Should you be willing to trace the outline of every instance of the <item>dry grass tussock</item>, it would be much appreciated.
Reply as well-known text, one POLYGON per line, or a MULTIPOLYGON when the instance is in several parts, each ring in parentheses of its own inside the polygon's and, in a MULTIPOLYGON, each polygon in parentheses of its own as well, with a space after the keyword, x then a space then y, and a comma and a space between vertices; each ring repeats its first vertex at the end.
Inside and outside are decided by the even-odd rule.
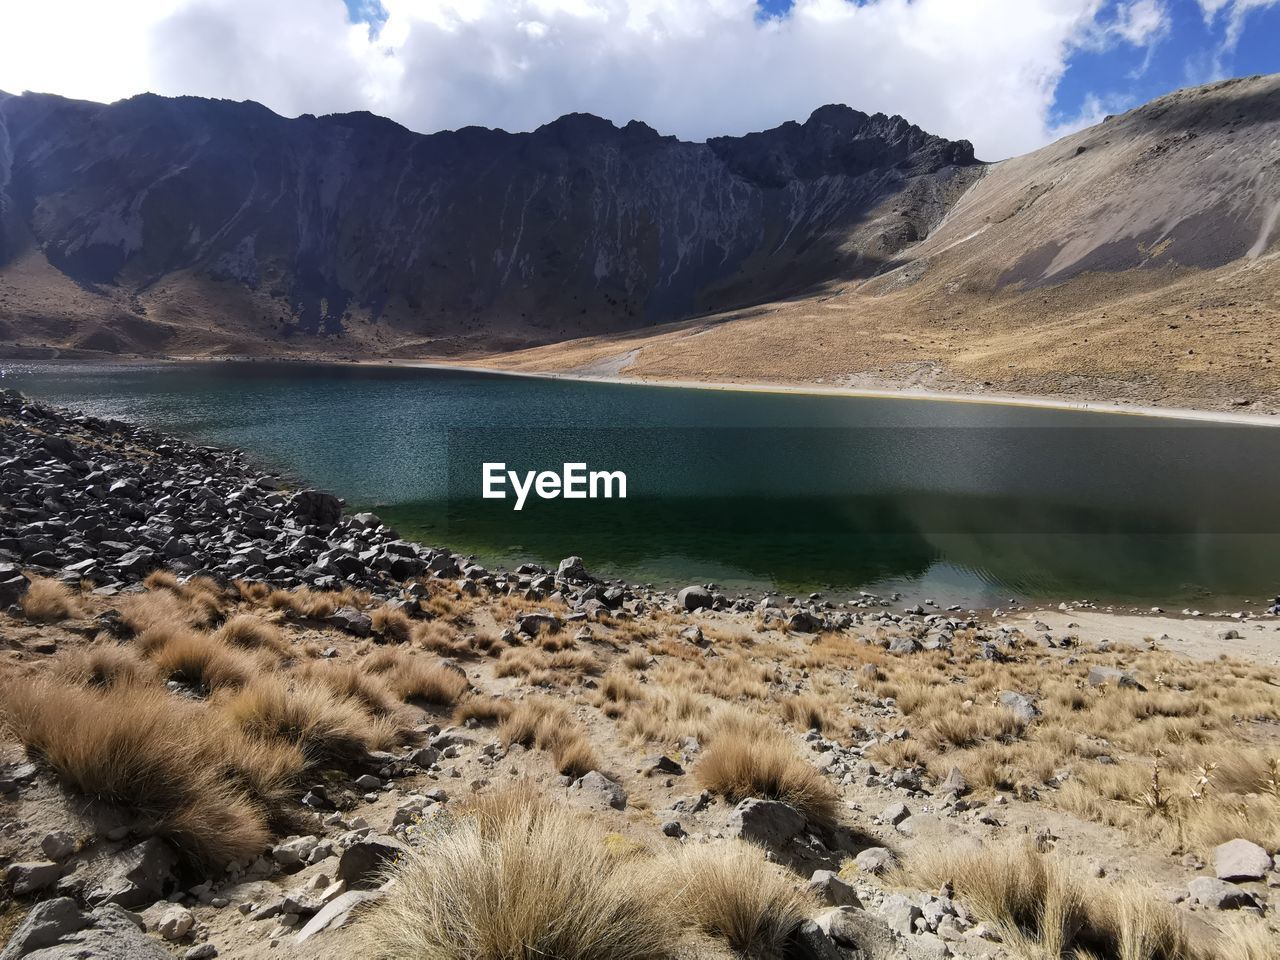
POLYGON ((412 625, 407 615, 400 609, 384 605, 376 608, 369 613, 374 633, 388 642, 399 643, 406 643, 411 639, 412 631, 412 625))
POLYGON ((73 685, 99 688, 154 683, 159 677, 154 667, 130 647, 107 642, 99 642, 84 648, 59 655, 54 667, 54 675, 73 685))
POLYGON ((464 672, 441 663, 430 663, 421 657, 395 649, 382 649, 369 656, 364 663, 364 669, 385 679, 387 686, 402 700, 437 706, 451 706, 470 689, 470 684, 464 672))
POLYGON ((779 866, 763 860, 759 849, 741 842, 727 842, 683 846, 661 866, 659 872, 672 877, 684 893, 679 906, 683 917, 706 935, 726 941, 738 955, 763 960, 779 960, 783 955, 790 935, 800 923, 817 912, 819 907, 807 893, 798 889, 795 879, 779 866))
POLYGON ((520 801, 440 822, 428 843, 404 856, 395 869, 396 882, 362 926, 370 954, 383 960, 512 960, 529 957, 554 957, 558 960, 668 960, 677 954, 682 933, 658 883, 653 883, 638 860, 611 856, 602 829, 564 806, 525 798, 520 801))
POLYGON ((1075 664, 1029 654, 1004 664, 976 660, 972 646, 959 643, 952 664, 936 658, 884 663, 862 684, 866 694, 894 698, 913 739, 875 745, 867 753, 871 759, 899 766, 921 764, 939 778, 956 765, 976 790, 1038 788, 1044 800, 1076 815, 1123 829, 1154 842, 1205 853, 1217 844, 1240 835, 1269 848, 1280 845, 1280 786, 1280 752, 1261 738, 1255 721, 1280 721, 1280 688, 1273 669, 1227 660, 1196 662, 1156 650, 1105 654, 1081 652, 1075 664), (1006 689, 1031 695, 1042 715, 1030 723, 1021 722, 999 704, 998 694, 1006 689), (1110 684, 1095 687, 1086 681, 1090 667, 1118 666, 1135 674, 1147 689, 1110 684), (1058 790, 1057 774, 1068 770, 1071 778, 1058 790), (1104 752, 1115 762, 1105 766, 1094 761, 1104 752))
POLYGON ((78 596, 69 587, 57 580, 40 577, 30 577, 29 587, 19 603, 23 616, 30 621, 41 623, 54 623, 82 616, 82 608, 78 596))
POLYGON ((514 705, 499 726, 498 734, 505 746, 514 743, 550 752, 557 770, 564 775, 577 778, 600 767, 600 760, 584 730, 563 705, 547 698, 532 697, 514 705))
POLYGON ((452 817, 436 820, 430 841, 399 860, 386 898, 368 914, 360 927, 368 954, 381 960, 507 960, 550 956, 563 960, 665 960, 741 956, 764 960, 779 960, 787 936, 813 905, 795 889, 794 881, 750 846, 728 843, 690 847, 673 854, 655 856, 645 847, 612 834, 570 807, 515 788, 478 798, 452 817))
POLYGON ((793 741, 771 724, 741 711, 725 710, 713 724, 711 745, 693 771, 701 785, 735 803, 750 797, 780 800, 791 804, 813 821, 828 822, 834 819, 838 798, 829 781, 814 767, 801 757, 793 741))
POLYGON ((263 743, 247 738, 201 705, 170 695, 162 688, 121 683, 99 691, 52 681, 10 682, 0 689, 0 716, 9 735, 51 766, 67 787, 98 800, 127 806, 191 858, 209 865, 258 855, 269 840, 271 816, 302 767, 302 757, 291 745, 263 743))
POLYGON ((375 722, 375 717, 356 700, 338 696, 331 688, 314 680, 297 681, 291 684, 279 678, 264 675, 218 705, 223 714, 247 736, 264 741, 295 746, 300 750, 308 765, 319 765, 330 762, 345 762, 360 758, 369 750, 382 746, 387 729, 375 722))
POLYGON ((498 698, 475 694, 459 702, 452 714, 452 722, 457 725, 462 725, 472 721, 487 725, 497 724, 506 719, 512 708, 510 702, 498 698))
POLYGON ((183 684, 202 694, 209 694, 221 689, 242 687, 259 674, 269 669, 267 664, 254 654, 231 647, 210 635, 184 630, 170 635, 150 648, 146 655, 156 670, 166 678, 183 684))
POLYGON ((965 849, 946 848, 913 860, 900 878, 917 887, 935 888, 950 881, 958 898, 969 906, 981 919, 995 927, 1014 952, 1035 960, 1055 960, 1068 956, 1097 958, 1101 960, 1204 960, 1208 955, 1194 943, 1173 906, 1152 896, 1150 889, 1093 879, 1075 873, 1052 856, 1039 854, 1031 845, 965 849))
POLYGON ((266 650, 280 656, 287 656, 290 652, 288 643, 276 625, 252 614, 236 614, 227 620, 215 634, 216 639, 231 646, 252 650, 266 650))

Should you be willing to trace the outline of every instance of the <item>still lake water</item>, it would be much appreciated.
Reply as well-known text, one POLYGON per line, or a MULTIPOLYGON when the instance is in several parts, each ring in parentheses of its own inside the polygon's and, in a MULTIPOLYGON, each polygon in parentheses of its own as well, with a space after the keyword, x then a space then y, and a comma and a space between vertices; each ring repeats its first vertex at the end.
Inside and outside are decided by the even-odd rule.
POLYGON ((475 554, 486 564, 550 563, 577 553, 596 574, 668 586, 710 581, 741 590, 828 591, 835 597, 860 589, 985 607, 1016 599, 1092 599, 1209 607, 1262 599, 1280 590, 1280 429, 986 404, 693 390, 511 377, 424 369, 266 362, 101 365, 1 361, 0 385, 89 413, 137 422, 207 443, 241 449, 262 463, 375 511, 405 536, 475 554), (627 500, 531 500, 517 513, 511 501, 480 499, 481 463, 501 460, 520 472, 575 462, 628 474, 627 500))

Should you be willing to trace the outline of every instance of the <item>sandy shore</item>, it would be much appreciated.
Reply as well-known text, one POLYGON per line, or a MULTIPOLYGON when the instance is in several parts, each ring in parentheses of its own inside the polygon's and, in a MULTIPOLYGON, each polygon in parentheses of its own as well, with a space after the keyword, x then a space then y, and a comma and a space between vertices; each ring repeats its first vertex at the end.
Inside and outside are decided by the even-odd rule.
POLYGON ((1060 399, 1043 397, 930 391, 911 389, 874 389, 813 384, 802 385, 694 380, 663 380, 611 374, 517 371, 465 363, 405 360, 352 361, 358 365, 389 366, 474 372, 501 376, 685 389, 906 400, 1013 406, 1244 425, 1280 426, 1280 416, 1195 409, 1060 399))
POLYGON ((1038 621, 1048 626, 1053 634, 1074 634, 1087 644, 1108 641, 1114 645, 1137 649, 1156 649, 1203 661, 1213 661, 1224 655, 1267 665, 1280 665, 1280 618, 1270 617, 1237 620, 1229 617, 1199 618, 1174 617, 1156 614, 1128 614, 1105 611, 1041 609, 1011 615, 1003 620, 1033 634, 1037 632, 1031 624, 1038 621), (1234 631, 1239 637, 1229 636, 1234 631))

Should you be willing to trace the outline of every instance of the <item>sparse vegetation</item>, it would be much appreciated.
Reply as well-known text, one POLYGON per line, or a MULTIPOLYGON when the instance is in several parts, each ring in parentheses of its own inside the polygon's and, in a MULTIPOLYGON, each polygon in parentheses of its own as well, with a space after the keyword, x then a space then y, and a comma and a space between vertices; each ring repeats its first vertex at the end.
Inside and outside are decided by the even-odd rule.
POLYGON ((40 623, 55 623, 78 616, 80 612, 80 606, 76 594, 64 584, 56 580, 42 577, 31 577, 28 589, 21 599, 20 605, 23 615, 29 620, 40 623))
POLYGON ((816 822, 830 821, 835 816, 836 794, 828 780, 814 767, 799 756, 793 743, 774 728, 747 714, 725 712, 716 723, 710 748, 695 769, 698 782, 707 789, 720 794, 735 803, 751 796, 786 801, 816 822))

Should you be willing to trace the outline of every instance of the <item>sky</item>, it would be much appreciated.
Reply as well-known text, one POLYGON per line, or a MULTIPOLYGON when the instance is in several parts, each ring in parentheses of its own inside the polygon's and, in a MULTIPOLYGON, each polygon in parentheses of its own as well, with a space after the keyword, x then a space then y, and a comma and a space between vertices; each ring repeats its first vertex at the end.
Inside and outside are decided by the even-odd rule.
POLYGON ((807 117, 816 106, 838 101, 868 112, 897 113, 940 136, 972 140, 980 157, 991 160, 1027 152, 1060 136, 1176 88, 1228 77, 1280 71, 1280 0, 0 0, 0 90, 46 92, 107 103, 142 92, 255 100, 286 116, 368 109, 422 133, 473 125, 528 131, 567 112, 590 111, 620 124, 635 118, 688 140, 748 132, 807 117))

